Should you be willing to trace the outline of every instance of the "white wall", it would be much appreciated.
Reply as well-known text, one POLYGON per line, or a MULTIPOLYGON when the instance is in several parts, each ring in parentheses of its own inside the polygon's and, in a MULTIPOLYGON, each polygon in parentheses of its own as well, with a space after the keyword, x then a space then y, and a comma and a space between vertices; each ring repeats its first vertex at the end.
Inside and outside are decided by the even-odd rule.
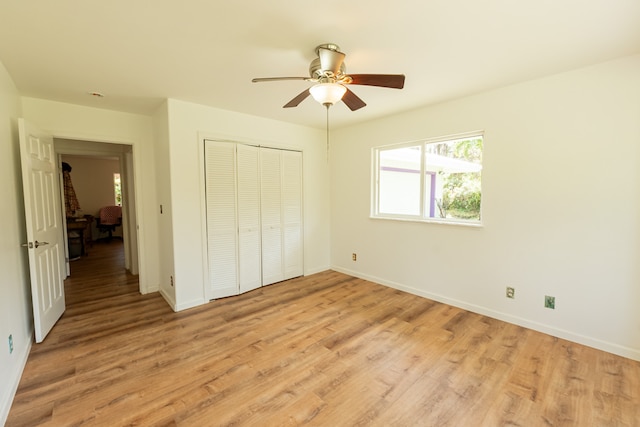
POLYGON ((115 204, 114 181, 114 173, 120 173, 119 159, 103 158, 69 155, 62 155, 62 161, 67 162, 72 168, 71 176, 74 188, 84 214, 97 216, 102 207, 115 204))
POLYGON ((22 107, 25 118, 41 129, 50 132, 55 138, 125 144, 131 145, 133 149, 135 173, 137 223, 139 226, 138 239, 141 255, 139 260, 140 288, 143 293, 157 291, 159 286, 158 228, 155 165, 154 160, 153 120, 150 116, 146 116, 87 107, 33 98, 22 97, 22 107))
POLYGON ((157 110, 154 116, 155 152, 155 160, 157 173, 157 210, 159 217, 158 235, 160 264, 160 285, 159 290, 171 307, 175 309, 176 305, 176 294, 175 285, 172 285, 171 278, 174 274, 173 239, 171 195, 170 157, 169 132, 168 103, 164 102, 157 110))
POLYGON ((268 146, 303 150, 304 238, 304 272, 310 274, 329 268, 329 243, 328 170, 323 131, 175 100, 168 100, 169 133, 169 160, 171 172, 171 216, 173 235, 173 248, 176 301, 175 309, 179 310, 206 302, 206 231, 204 219, 203 175, 204 167, 202 138, 208 136, 243 142, 256 142, 268 146))
MULTIPOLYGON (((120 159, 68 155, 62 155, 62 161, 68 163, 72 168, 71 177, 75 192, 78 198, 83 214, 88 215, 92 215, 98 219, 100 209, 105 206, 114 205, 115 201, 114 184, 114 173, 120 173, 120 159)), ((92 226, 92 237, 94 240, 101 237, 106 237, 107 233, 100 233, 96 226, 96 221, 92 226)), ((122 227, 117 227, 115 231, 111 234, 117 236, 122 236, 122 227)))
POLYGON ((22 115, 19 94, 4 66, 0 62, 0 183, 0 237, 0 379, 0 425, 4 425, 31 346, 33 333, 30 288, 27 253, 20 245, 26 241, 26 230, 25 225, 17 123, 17 119, 22 115), (9 353, 8 338, 11 334, 13 338, 14 351, 9 353))
POLYGON ((640 359, 640 56, 634 56, 488 92, 333 132, 331 183, 332 268, 391 286, 628 357, 640 359), (483 129, 485 133, 482 212, 483 228, 370 219, 371 147, 483 129), (556 310, 544 309, 544 295, 556 296, 556 310), (505 286, 516 287, 516 300, 505 299, 505 286), (351 261, 351 252, 359 254, 356 262, 351 261))

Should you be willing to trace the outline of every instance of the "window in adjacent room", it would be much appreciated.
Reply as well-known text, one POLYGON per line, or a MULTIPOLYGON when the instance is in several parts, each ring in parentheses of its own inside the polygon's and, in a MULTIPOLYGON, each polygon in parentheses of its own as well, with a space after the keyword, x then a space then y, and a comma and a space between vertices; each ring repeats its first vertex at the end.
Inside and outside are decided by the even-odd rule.
POLYGON ((374 188, 373 217, 479 224, 481 219, 481 183, 483 140, 481 132, 427 140, 415 143, 374 148, 374 188))
POLYGON ((114 178, 114 185, 115 205, 118 206, 122 206, 122 193, 121 180, 120 173, 115 173, 113 174, 114 178))

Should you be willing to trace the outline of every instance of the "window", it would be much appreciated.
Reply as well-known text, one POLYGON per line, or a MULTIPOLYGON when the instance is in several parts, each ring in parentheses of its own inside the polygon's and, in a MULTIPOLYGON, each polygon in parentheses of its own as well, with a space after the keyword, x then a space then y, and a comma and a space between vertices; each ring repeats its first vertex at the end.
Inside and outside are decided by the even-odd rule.
POLYGON ((113 203, 117 206, 122 206, 122 193, 121 180, 120 173, 114 173, 114 189, 115 203, 113 203))
POLYGON ((374 148, 374 187, 373 217, 424 220, 479 224, 481 217, 481 184, 483 137, 482 132, 427 140, 416 143, 374 148))

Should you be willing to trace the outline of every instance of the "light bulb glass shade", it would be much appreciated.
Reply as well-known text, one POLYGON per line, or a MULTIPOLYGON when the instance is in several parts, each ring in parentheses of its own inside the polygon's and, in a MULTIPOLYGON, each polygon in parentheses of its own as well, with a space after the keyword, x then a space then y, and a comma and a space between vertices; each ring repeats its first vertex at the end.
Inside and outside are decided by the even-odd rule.
POLYGON ((321 83, 313 86, 309 90, 313 98, 318 102, 324 105, 328 104, 332 105, 340 100, 346 92, 347 89, 343 85, 335 83, 321 83))

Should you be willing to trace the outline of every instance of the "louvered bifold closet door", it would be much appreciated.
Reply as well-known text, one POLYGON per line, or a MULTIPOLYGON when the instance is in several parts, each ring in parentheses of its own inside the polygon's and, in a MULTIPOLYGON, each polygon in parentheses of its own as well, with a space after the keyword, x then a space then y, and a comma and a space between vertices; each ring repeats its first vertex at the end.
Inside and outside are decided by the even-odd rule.
POLYGON ((236 196, 236 148, 235 144, 211 141, 205 141, 205 147, 207 230, 210 297, 212 299, 239 294, 238 281, 237 260, 238 260, 236 196))
POLYGON ((303 275, 303 225, 302 220, 303 216, 302 207, 302 153, 295 151, 285 151, 281 152, 282 178, 283 231, 284 277, 285 280, 303 275))
POLYGON ((237 187, 238 191, 237 202, 238 215, 239 259, 238 267, 239 273, 239 282, 240 294, 260 287, 262 283, 261 268, 261 235, 260 212, 260 202, 259 147, 238 144, 237 149, 237 187))
POLYGON ((261 197, 262 250, 262 284, 267 285, 284 280, 283 256, 282 229, 281 167, 280 162, 281 150, 261 148, 260 153, 261 197))

